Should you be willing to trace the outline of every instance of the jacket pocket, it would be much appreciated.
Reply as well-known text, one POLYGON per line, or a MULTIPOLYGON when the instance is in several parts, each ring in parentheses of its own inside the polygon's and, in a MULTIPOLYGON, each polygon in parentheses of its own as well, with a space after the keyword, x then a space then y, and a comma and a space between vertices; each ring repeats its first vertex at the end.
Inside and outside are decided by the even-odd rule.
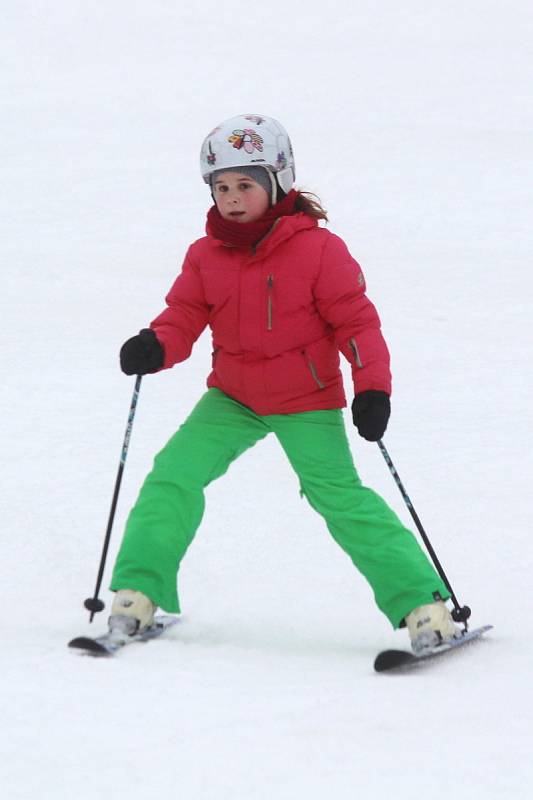
POLYGON ((220 348, 218 347, 217 347, 213 350, 212 355, 212 369, 214 369, 216 365, 216 362, 218 354, 220 348))
POLYGON ((273 315, 273 294, 274 278, 272 274, 270 274, 267 279, 267 330, 270 331, 272 330, 273 315))
POLYGON ((325 385, 320 379, 317 372, 315 364, 308 352, 305 349, 301 351, 307 363, 308 368, 315 382, 320 389, 324 389, 325 385))
POLYGON ((363 368, 363 364, 358 350, 356 342, 353 336, 349 341, 349 345, 351 349, 354 356, 355 365, 359 368, 363 368))

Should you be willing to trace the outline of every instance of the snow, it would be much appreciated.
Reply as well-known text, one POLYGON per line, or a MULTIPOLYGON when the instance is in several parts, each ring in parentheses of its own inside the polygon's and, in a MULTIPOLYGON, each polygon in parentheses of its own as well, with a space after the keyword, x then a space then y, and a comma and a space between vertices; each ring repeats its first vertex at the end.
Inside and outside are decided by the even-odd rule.
MULTIPOLYGON (((2 623, 0 727, 2 795, 12 800, 109 797, 132 800, 166 794, 196 800, 412 798, 431 792, 461 800, 527 797, 531 791, 531 530, 531 246, 532 126, 530 87, 533 10, 529 2, 320 2, 220 3, 33 1, 8 4, 3 12, 1 89, 4 167, 1 198, 2 284, 2 623), (382 676, 371 670, 378 649, 408 644, 405 632, 394 632, 373 605, 369 590, 306 503, 276 441, 268 438, 234 464, 226 476, 209 488, 207 514, 180 572, 183 618, 165 639, 133 647, 108 661, 80 657, 65 647, 71 637, 104 629, 104 613, 90 626, 82 604, 93 589, 133 383, 117 370, 118 346, 157 314, 189 242, 201 235, 209 195, 199 177, 197 158, 201 139, 218 121, 241 111, 270 114, 283 121, 293 138, 300 186, 318 191, 330 213, 332 230, 344 237, 363 267, 392 352, 394 373, 393 417, 384 441, 462 601, 473 607, 473 625, 495 624, 485 640, 416 674, 382 676)), ((143 382, 112 542, 107 578, 129 507, 154 456, 202 393, 211 349, 205 334, 187 363, 143 382)), ((377 448, 349 431, 360 474, 409 522, 409 517, 377 448)))

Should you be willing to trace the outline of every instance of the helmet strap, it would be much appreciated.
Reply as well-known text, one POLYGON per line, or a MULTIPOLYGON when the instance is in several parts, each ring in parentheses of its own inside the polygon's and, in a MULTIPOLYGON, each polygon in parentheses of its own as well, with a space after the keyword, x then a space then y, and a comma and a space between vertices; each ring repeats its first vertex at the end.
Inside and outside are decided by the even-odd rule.
POLYGON ((280 187, 285 194, 288 194, 292 187, 294 182, 294 177, 293 172, 291 167, 287 167, 277 172, 277 180, 280 187))
POLYGON ((271 206, 273 206, 277 203, 278 186, 275 175, 273 174, 271 170, 267 168, 266 171, 269 177, 271 185, 271 206))

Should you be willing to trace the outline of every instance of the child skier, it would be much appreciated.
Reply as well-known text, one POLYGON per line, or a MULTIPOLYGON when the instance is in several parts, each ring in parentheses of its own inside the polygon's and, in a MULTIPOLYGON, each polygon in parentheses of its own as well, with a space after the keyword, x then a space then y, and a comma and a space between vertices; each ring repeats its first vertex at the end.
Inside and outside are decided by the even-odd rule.
POLYGON ((202 177, 209 186, 214 203, 207 216, 206 236, 191 244, 180 273, 166 298, 167 307, 150 325, 123 345, 119 356, 123 373, 144 375, 168 368, 188 358, 194 343, 208 324, 213 338, 212 369, 207 380, 208 389, 181 427, 158 455, 130 514, 112 577, 111 590, 116 592, 109 621, 110 630, 129 635, 150 625, 158 606, 168 612, 180 612, 176 583, 178 567, 203 517, 205 487, 225 472, 233 460, 272 431, 276 435, 299 479, 302 492, 373 589, 376 603, 395 628, 407 625, 414 651, 418 653, 458 634, 445 602, 450 594, 413 537, 379 495, 362 485, 354 467, 340 409, 346 405, 339 363, 339 350, 350 362, 354 381, 353 422, 362 438, 375 442, 383 436, 389 419, 391 383, 388 352, 375 308, 366 296, 364 275, 342 240, 317 224, 328 217, 316 199, 293 189, 295 174, 292 146, 285 130, 274 118, 243 114, 221 123, 206 137, 201 150, 202 177))

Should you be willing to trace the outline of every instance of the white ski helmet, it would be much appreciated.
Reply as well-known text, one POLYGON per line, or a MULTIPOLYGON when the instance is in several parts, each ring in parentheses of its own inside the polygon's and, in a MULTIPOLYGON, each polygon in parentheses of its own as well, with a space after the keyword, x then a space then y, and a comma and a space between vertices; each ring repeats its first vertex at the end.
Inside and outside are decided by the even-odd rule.
POLYGON ((293 152, 289 136, 281 124, 275 119, 261 115, 243 114, 224 121, 208 134, 202 145, 200 157, 202 177, 207 184, 211 184, 211 175, 216 171, 232 168, 256 166, 264 167, 285 193, 289 192, 295 180, 295 169, 293 152))

